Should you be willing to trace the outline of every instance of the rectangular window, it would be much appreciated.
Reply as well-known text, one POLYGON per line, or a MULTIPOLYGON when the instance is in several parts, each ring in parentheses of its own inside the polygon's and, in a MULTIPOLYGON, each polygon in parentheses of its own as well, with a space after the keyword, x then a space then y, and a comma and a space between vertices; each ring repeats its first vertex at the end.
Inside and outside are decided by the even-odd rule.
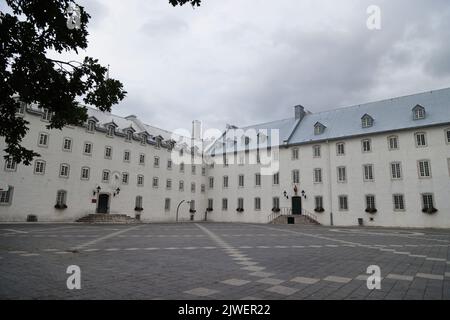
POLYGON ((154 157, 154 167, 157 168, 159 167, 159 161, 160 161, 159 157, 154 157))
POLYGON ((449 144, 450 144, 450 129, 448 129, 445 131, 446 143, 449 144))
POLYGON ((95 121, 90 120, 89 122, 88 120, 87 130, 88 132, 93 133, 95 129, 95 121))
POLYGON ((170 206, 171 202, 170 198, 166 198, 165 200, 165 204, 164 207, 165 211, 170 211, 170 206))
POLYGON ((345 155, 345 144, 343 143, 337 143, 336 146, 337 154, 338 156, 342 156, 345 155))
POLYGON ((434 203, 433 194, 427 193, 429 194, 422 194, 422 201, 423 209, 430 209, 434 208, 434 203))
POLYGON ((224 155, 223 153, 223 163, 224 167, 228 167, 229 165, 228 158, 225 153, 224 155))
POLYGON ((172 169, 172 161, 170 158, 167 162, 167 169, 170 170, 172 169))
POLYGON ((208 209, 214 210, 213 209, 213 199, 209 198, 211 199, 208 199, 208 209))
POLYGON ((244 187, 244 175, 239 175, 238 178, 238 186, 240 187, 244 187))
POLYGON ((61 164, 60 167, 60 177, 64 178, 68 178, 69 176, 69 165, 65 164, 61 164))
POLYGON ((201 193, 205 193, 206 189, 206 188, 205 184, 201 184, 201 193))
POLYGON ((391 163, 391 178, 394 180, 398 180, 402 179, 402 175, 401 164, 400 162, 393 162, 395 163, 391 163))
POLYGON ((68 138, 64 138, 63 143, 63 151, 71 151, 72 149, 72 139, 68 138))
POLYGON ((254 209, 257 211, 261 210, 261 198, 257 197, 256 197, 254 201, 254 209))
POLYGON ((105 149, 105 158, 107 159, 111 159, 112 157, 112 147, 108 146, 106 146, 105 149))
POLYGON ((292 180, 293 184, 299 184, 300 182, 299 170, 293 170, 292 173, 292 180))
POLYGON ((143 200, 142 196, 136 196, 135 205, 136 208, 138 209, 142 209, 143 201, 143 200))
POLYGON ((366 195, 366 209, 372 210, 376 209, 375 198, 375 196, 373 195, 366 195))
POLYGON ((130 151, 126 150, 125 152, 124 150, 123 161, 126 162, 130 162, 130 151))
POLYGON ((394 194, 393 197, 394 211, 404 211, 405 209, 404 195, 402 194, 394 194))
POLYGON ((126 184, 125 185, 129 183, 129 174, 125 172, 123 172, 122 175, 122 184, 126 184))
POLYGON ((237 205, 238 209, 244 209, 244 199, 242 198, 238 198, 238 202, 237 205))
POLYGON ((141 165, 145 165, 145 154, 141 153, 139 155, 139 164, 141 165))
POLYGON ((82 152, 86 155, 92 155, 92 151, 93 147, 92 143, 89 142, 85 142, 84 147, 84 151, 82 152))
POLYGON ((279 197, 273 197, 272 201, 273 205, 273 209, 280 209, 280 201, 279 197))
POLYGON ((47 121, 51 121, 52 115, 52 111, 51 113, 48 109, 44 109, 43 111, 42 120, 47 121))
POLYGON ((223 179, 223 188, 228 188, 229 185, 228 180, 229 180, 228 176, 224 176, 223 179))
POLYGON ((202 176, 205 176, 206 174, 206 168, 204 167, 203 166, 201 170, 202 172, 202 176))
POLYGON ((108 170, 104 170, 102 173, 102 182, 107 183, 109 183, 110 176, 110 172, 108 170))
POLYGON ((179 191, 184 191, 184 181, 182 180, 180 181, 179 182, 179 191))
POLYGON ((89 180, 90 176, 90 168, 88 167, 83 167, 81 170, 81 180, 89 180))
POLYGON ((296 149, 292 149, 292 160, 298 160, 299 158, 299 149, 295 148, 296 149))
POLYGON ((191 192, 194 193, 196 192, 196 184, 195 183, 191 183, 191 192))
POLYGON ((338 182, 343 183, 345 183, 347 180, 346 171, 346 167, 339 167, 337 168, 338 178, 338 182))
POLYGON ((58 206, 62 206, 66 205, 67 192, 62 190, 61 190, 57 192, 57 196, 56 203, 58 206))
POLYGON ((227 211, 228 209, 228 200, 227 198, 223 198, 222 201, 222 209, 223 211, 227 211))
POLYGON ((323 209, 323 197, 321 196, 316 196, 315 199, 315 208, 316 210, 323 209))
POLYGON ((43 147, 48 147, 48 145, 49 135, 46 133, 40 133, 39 135, 38 146, 43 147))
POLYGON ((36 160, 35 162, 34 173, 37 174, 45 174, 45 161, 41 160, 36 160))
POLYGON ((369 139, 364 139, 366 140, 362 140, 362 151, 365 153, 371 152, 372 151, 371 144, 371 140, 369 139))
POLYGON ((4 170, 7 171, 16 171, 17 169, 17 165, 15 161, 14 161, 12 157, 10 157, 5 160, 5 165, 4 170))
POLYGON ((157 177, 154 177, 152 181, 152 187, 154 188, 158 188, 159 180, 157 177))
POLYGON ((418 166, 419 178, 427 178, 431 177, 431 168, 430 161, 428 160, 420 160, 422 161, 418 161, 418 166))
POLYGON ((322 183, 322 169, 318 168, 314 169, 314 183, 322 183))
POLYGON ((279 173, 275 173, 273 176, 273 185, 279 185, 279 173))
POLYGON ((209 177, 209 189, 213 189, 214 187, 214 177, 209 177))
POLYGON ((193 163, 191 169, 191 174, 194 175, 196 175, 196 167, 193 163))
POLYGON ((257 173, 255 175, 255 186, 257 186, 257 187, 261 186, 261 174, 257 173))
POLYGON ((115 129, 113 125, 109 125, 111 126, 108 126, 107 131, 107 136, 109 137, 113 137, 114 135, 115 129))
POLYGON ((426 147, 427 145, 426 133, 421 132, 419 133, 415 133, 416 147, 426 147))
POLYGON ((137 186, 143 186, 144 184, 144 176, 142 175, 138 175, 137 178, 137 186))
POLYGON ((344 195, 340 196, 339 197, 339 210, 342 211, 347 211, 348 209, 348 197, 344 195))
POLYGON ((171 179, 167 179, 166 182, 166 188, 167 190, 171 190, 172 186, 172 181, 171 179))
POLYGON ((388 146, 389 150, 397 150, 399 149, 399 145, 398 138, 397 136, 390 136, 392 137, 388 137, 388 146))
POLYGON ((11 205, 12 202, 13 188, 14 187, 8 186, 8 190, 0 190, 0 205, 11 205))
POLYGON ((316 158, 320 158, 321 156, 321 146, 319 145, 315 145, 317 146, 313 146, 313 157, 316 158))
POLYGON ((363 166, 363 171, 364 181, 374 181, 374 171, 373 166, 372 164, 368 164, 363 166))

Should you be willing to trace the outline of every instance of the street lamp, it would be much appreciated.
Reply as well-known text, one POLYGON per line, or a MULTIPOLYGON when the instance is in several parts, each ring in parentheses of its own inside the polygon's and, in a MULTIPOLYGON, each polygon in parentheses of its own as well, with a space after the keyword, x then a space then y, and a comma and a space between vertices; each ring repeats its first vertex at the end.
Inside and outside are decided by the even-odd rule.
MULTIPOLYGON (((178 222, 178 217, 179 209, 182 203, 183 203, 187 200, 183 200, 178 204, 176 214, 176 222, 178 222)), ((188 204, 192 203, 190 202, 192 201, 187 201, 188 204)))

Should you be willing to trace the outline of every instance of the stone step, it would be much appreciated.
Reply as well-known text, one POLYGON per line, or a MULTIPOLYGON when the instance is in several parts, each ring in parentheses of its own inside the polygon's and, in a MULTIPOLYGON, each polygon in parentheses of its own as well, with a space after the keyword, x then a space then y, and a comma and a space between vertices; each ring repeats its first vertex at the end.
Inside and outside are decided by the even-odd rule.
POLYGON ((140 221, 136 219, 126 215, 122 214, 90 214, 88 215, 83 217, 77 220, 76 221, 76 222, 85 223, 113 223, 122 224, 135 223, 139 223, 140 221))
POLYGON ((278 217, 271 222, 273 224, 288 224, 288 218, 294 218, 294 220, 295 224, 304 225, 320 225, 318 222, 307 216, 303 215, 283 215, 278 217))

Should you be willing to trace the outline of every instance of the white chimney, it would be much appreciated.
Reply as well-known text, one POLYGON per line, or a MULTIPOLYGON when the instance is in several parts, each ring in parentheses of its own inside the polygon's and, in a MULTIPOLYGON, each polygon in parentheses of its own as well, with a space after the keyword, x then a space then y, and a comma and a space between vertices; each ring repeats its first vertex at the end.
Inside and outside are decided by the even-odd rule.
POLYGON ((201 140, 202 134, 202 125, 201 121, 197 120, 193 120, 195 121, 192 121, 192 138, 196 140, 201 140))

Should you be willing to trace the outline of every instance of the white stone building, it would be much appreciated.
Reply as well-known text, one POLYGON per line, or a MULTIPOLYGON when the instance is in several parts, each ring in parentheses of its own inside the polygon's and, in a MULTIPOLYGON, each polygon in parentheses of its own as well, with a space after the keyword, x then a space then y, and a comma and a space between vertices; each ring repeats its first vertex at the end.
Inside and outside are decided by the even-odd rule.
MULTIPOLYGON (((121 213, 133 216, 140 213, 142 221, 176 221, 176 206, 183 200, 194 201, 190 205, 183 203, 180 207, 179 220, 190 219, 189 205, 196 211, 193 219, 202 220, 208 208, 208 221, 268 223, 279 214, 291 214, 294 200, 302 213, 312 215, 323 225, 352 226, 361 223, 371 226, 450 228, 450 97, 450 89, 439 90, 318 113, 310 113, 301 106, 295 106, 292 118, 241 128, 228 125, 226 131, 203 151, 200 147, 195 153, 196 165, 190 164, 191 152, 189 143, 174 143, 169 132, 143 124, 134 116, 123 118, 89 109, 90 118, 84 127, 65 128, 61 131, 46 129, 45 113, 35 108, 20 112, 30 123, 31 128, 24 141, 25 146, 34 149, 42 155, 29 167, 4 161, 0 178, 0 221, 25 221, 30 214, 38 215, 39 221, 73 221, 87 214, 98 212, 121 213), (180 148, 184 150, 184 170, 177 158, 180 154, 180 148), (141 154, 145 157, 144 164, 140 164, 141 154), (130 160, 123 160, 128 150, 130 160), (269 151, 264 148, 265 143, 270 145, 269 151), (167 167, 172 157, 172 169, 167 167), (62 204, 62 208, 54 208, 57 203, 62 204), (141 144, 145 135, 145 145, 141 144), (264 170, 269 167, 275 171, 264 170), (153 185, 155 177, 158 183, 153 185)), ((194 122, 195 136, 199 138, 199 122, 194 122)), ((0 148, 4 150, 4 142, 0 141, 0 148)))

